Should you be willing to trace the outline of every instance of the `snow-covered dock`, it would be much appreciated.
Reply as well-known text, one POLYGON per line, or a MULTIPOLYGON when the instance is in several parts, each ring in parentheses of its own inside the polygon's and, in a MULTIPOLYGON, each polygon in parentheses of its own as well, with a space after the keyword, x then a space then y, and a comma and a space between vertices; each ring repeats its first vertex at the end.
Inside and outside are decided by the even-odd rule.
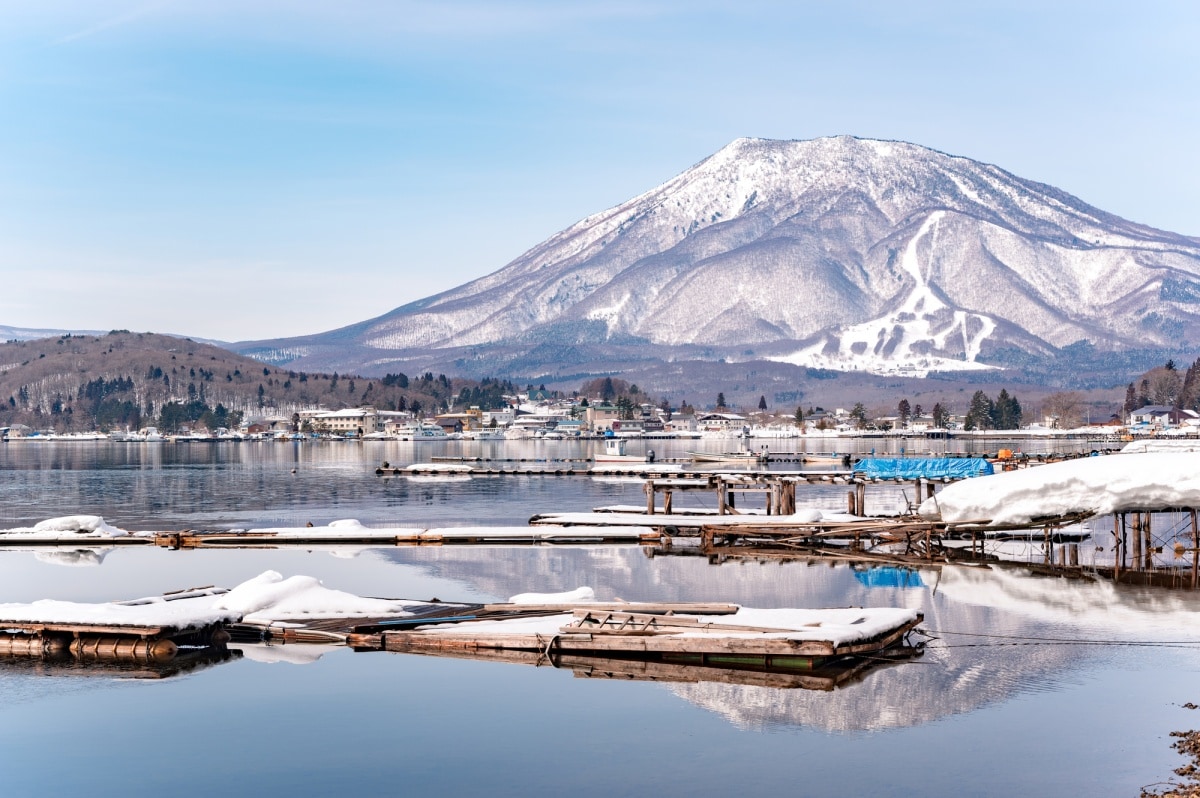
POLYGON ((421 546, 491 544, 613 543, 646 543, 659 541, 661 534, 649 526, 633 525, 584 526, 564 525, 540 527, 530 526, 474 526, 431 528, 377 528, 365 526, 355 520, 349 519, 322 526, 286 528, 271 528, 204 533, 196 532, 162 533, 156 536, 156 543, 167 548, 184 549, 208 547, 273 547, 328 543, 359 544, 382 546, 421 546))
POLYGON ((354 519, 338 520, 321 526, 284 527, 220 531, 186 531, 131 532, 112 526, 97 516, 71 516, 44 520, 32 527, 0 530, 0 548, 42 550, 59 549, 75 552, 125 545, 155 545, 169 549, 187 549, 207 547, 246 548, 323 545, 415 546, 467 544, 631 543, 655 543, 662 536, 655 528, 643 525, 569 526, 472 526, 429 528, 393 527, 369 527, 354 519))
MULTIPOLYGON (((480 620, 401 631, 380 633, 380 646, 387 651, 417 652, 499 650, 635 656, 674 654, 757 657, 767 666, 776 658, 806 658, 816 661, 881 651, 897 643, 924 619, 918 611, 901 609, 773 610, 742 608, 726 616, 699 616, 683 611, 667 614, 633 604, 618 610, 576 606, 573 610, 500 620, 480 620)), ((522 615, 533 615, 532 608, 522 615)))
POLYGON ((920 613, 907 609, 752 609, 729 604, 598 602, 589 588, 561 594, 523 594, 498 604, 470 604, 366 598, 327 588, 309 576, 284 577, 270 570, 229 590, 209 587, 124 602, 94 604, 48 600, 0 606, 0 655, 21 660, 164 663, 174 660, 183 645, 191 653, 213 650, 217 661, 230 639, 247 642, 347 644, 357 650, 433 652, 516 651, 669 661, 673 658, 697 666, 810 667, 830 660, 878 653, 899 644, 923 619, 920 613))
POLYGON ((950 523, 962 523, 983 519, 990 525, 1031 523, 1035 520, 1081 514, 1090 515, 1200 508, 1200 452, 1161 452, 1086 458, 996 474, 955 483, 922 503, 920 510, 921 516, 950 523))

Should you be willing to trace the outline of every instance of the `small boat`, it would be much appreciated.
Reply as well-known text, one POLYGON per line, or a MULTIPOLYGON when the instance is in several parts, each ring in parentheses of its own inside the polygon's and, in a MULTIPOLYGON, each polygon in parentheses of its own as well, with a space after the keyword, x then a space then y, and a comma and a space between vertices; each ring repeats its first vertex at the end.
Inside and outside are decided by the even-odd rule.
POLYGON ((840 467, 849 468, 851 464, 851 459, 849 455, 843 455, 835 453, 802 453, 799 458, 802 464, 809 467, 826 468, 833 468, 840 467))
POLYGON ((641 463, 654 462, 650 456, 629 455, 626 450, 627 440, 623 438, 605 438, 605 448, 603 453, 597 453, 593 458, 596 463, 641 463))
POLYGON ((464 431, 463 435, 465 439, 480 441, 500 441, 505 439, 505 433, 503 429, 495 428, 485 428, 480 429, 464 431))
POLYGON ((392 433, 395 439, 402 441, 419 441, 448 440, 449 436, 441 426, 430 422, 420 421, 399 427, 392 433))
POLYGON ((768 456, 767 452, 740 451, 742 452, 719 453, 697 452, 687 452, 688 456, 696 463, 724 463, 757 464, 767 462, 768 456))

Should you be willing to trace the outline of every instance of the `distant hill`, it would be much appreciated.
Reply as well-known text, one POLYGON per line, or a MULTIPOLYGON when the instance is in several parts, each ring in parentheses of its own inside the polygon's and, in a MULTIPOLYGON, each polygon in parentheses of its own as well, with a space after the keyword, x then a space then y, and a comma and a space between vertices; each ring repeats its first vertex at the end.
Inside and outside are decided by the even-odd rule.
POLYGON ((55 337, 69 334, 74 335, 102 335, 104 331, 48 329, 29 328, 0 325, 0 341, 10 342, 55 337))
POLYGON ((116 331, 101 336, 73 335, 0 344, 0 427, 20 423, 36 429, 78 430, 135 428, 159 424, 165 406, 175 403, 171 419, 195 421, 208 411, 207 421, 226 420, 232 412, 247 417, 263 415, 291 415, 296 410, 320 405, 332 410, 369 403, 380 409, 407 409, 415 404, 424 411, 437 411, 465 388, 480 396, 479 384, 429 374, 411 378, 398 373, 383 380, 343 375, 310 373, 273 367, 212 345, 164 335, 116 331))
POLYGON ((1108 214, 1056 188, 1016 176, 1001 168, 911 144, 841 136, 805 141, 739 139, 685 172, 638 197, 586 218, 546 240, 495 273, 364 322, 320 335, 234 344, 235 350, 282 366, 384 373, 400 362, 462 375, 503 374, 539 381, 634 369, 640 382, 661 391, 698 384, 686 376, 707 364, 767 362, 793 365, 792 380, 813 368, 896 377, 957 373, 969 379, 989 366, 1007 368, 1010 375, 1050 384, 1084 371, 1089 384, 1118 385, 1200 337, 1200 239, 1160 231, 1108 214), (648 374, 679 375, 676 385, 651 383, 648 374))

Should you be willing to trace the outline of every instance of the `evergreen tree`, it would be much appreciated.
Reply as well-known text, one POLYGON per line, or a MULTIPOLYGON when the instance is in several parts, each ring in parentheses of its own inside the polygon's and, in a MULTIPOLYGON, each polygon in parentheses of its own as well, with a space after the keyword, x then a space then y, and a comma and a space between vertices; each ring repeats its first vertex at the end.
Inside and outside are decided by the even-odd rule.
POLYGON ((907 398, 900 399, 897 409, 899 418, 901 425, 906 426, 908 423, 911 416, 911 406, 907 398))
POLYGON ((1131 382, 1127 387, 1124 404, 1122 408, 1125 416, 1127 416, 1139 407, 1139 404, 1134 383, 1131 382))
POLYGON ((1009 395, 1006 389, 1001 389, 993 408, 992 419, 994 428, 1004 430, 1019 429, 1021 420, 1021 408, 1017 398, 1009 395))
POLYGON ((802 427, 803 425, 805 415, 802 406, 798 406, 795 411, 794 416, 794 422, 797 427, 802 427))
POLYGON ((768 407, 765 395, 761 395, 758 404, 758 409, 761 411, 766 411, 768 407))
POLYGON ((939 403, 936 402, 931 412, 933 425, 938 428, 946 428, 949 419, 948 414, 944 407, 939 403))
POLYGON ((719 391, 716 402, 716 406, 718 410, 722 410, 726 409, 726 402, 724 393, 719 391))
POLYGON ((1186 371, 1176 402, 1176 408, 1196 409, 1200 384, 1200 360, 1196 360, 1186 371))
POLYGON ((973 396, 967 413, 964 419, 964 430, 986 430, 993 427, 994 402, 981 390, 977 390, 973 396))
POLYGON ((860 402, 855 404, 850 413, 850 417, 854 422, 856 428, 861 429, 866 426, 866 413, 865 406, 860 402))

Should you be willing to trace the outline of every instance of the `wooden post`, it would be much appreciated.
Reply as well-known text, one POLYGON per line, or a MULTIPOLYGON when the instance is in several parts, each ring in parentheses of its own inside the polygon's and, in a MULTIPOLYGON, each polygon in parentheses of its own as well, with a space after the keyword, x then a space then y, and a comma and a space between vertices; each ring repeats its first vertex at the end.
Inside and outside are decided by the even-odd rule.
POLYGON ((723 479, 717 477, 717 484, 718 515, 727 515, 727 486, 723 479))
POLYGON ((1113 519, 1114 529, 1113 527, 1114 542, 1113 546, 1114 556, 1113 571, 1114 569, 1114 582, 1119 580, 1121 556, 1120 520, 1118 514, 1114 512, 1113 519))
POLYGON ((644 491, 646 495, 646 511, 649 516, 655 514, 655 490, 653 480, 647 480, 644 484, 644 491))
POLYGON ((673 491, 669 489, 664 491, 664 514, 672 514, 673 495, 673 491))
POLYGON ((1197 524, 1197 511, 1193 508, 1190 512, 1190 516, 1192 531, 1193 557, 1192 572, 1192 589, 1195 590, 1200 576, 1200 529, 1197 524))
POLYGON ((1073 567, 1079 567, 1079 547, 1077 543, 1070 543, 1068 546, 1069 565, 1073 567))
POLYGON ((1133 544, 1132 555, 1132 568, 1135 570, 1140 570, 1142 566, 1142 513, 1134 513, 1133 518, 1132 540, 1133 544))
POLYGON ((865 482, 859 482, 855 484, 856 502, 856 509, 854 514, 861 516, 865 516, 865 498, 866 486, 865 482))
POLYGON ((856 490, 852 489, 847 493, 848 506, 848 514, 853 515, 857 515, 856 506, 856 490))
POLYGON ((1121 554, 1121 569, 1124 570, 1124 558, 1126 558, 1126 552, 1129 551, 1129 518, 1122 511, 1121 518, 1121 538, 1120 542, 1121 554))
POLYGON ((1152 514, 1148 512, 1144 514, 1143 528, 1144 538, 1145 571, 1153 571, 1154 567, 1153 557, 1154 551, 1152 529, 1152 514))

